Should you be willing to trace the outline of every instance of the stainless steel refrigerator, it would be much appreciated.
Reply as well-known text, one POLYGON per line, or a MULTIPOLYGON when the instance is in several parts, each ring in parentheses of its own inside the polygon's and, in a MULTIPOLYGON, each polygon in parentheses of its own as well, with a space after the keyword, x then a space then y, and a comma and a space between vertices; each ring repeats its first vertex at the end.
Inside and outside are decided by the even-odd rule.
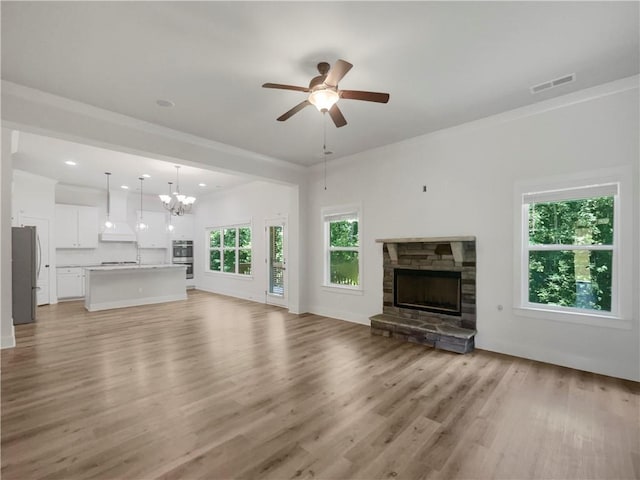
POLYGON ((32 226, 12 227, 12 284, 13 324, 22 324, 35 322, 37 302, 36 298, 38 261, 36 227, 32 226))

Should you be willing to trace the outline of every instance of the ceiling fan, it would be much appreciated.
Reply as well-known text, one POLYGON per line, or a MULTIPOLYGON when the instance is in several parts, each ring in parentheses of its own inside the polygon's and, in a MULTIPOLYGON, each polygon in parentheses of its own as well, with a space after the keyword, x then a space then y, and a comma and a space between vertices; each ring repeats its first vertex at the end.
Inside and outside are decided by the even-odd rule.
POLYGON ((337 128, 348 124, 336 103, 340 98, 383 103, 387 103, 390 95, 386 93, 351 90, 340 90, 337 83, 346 75, 353 65, 343 60, 338 60, 332 67, 326 62, 320 62, 317 66, 319 74, 311 80, 308 87, 304 87, 270 83, 263 84, 263 88, 268 88, 301 91, 309 94, 309 97, 276 119, 283 122, 309 105, 313 105, 323 113, 328 112, 337 128))

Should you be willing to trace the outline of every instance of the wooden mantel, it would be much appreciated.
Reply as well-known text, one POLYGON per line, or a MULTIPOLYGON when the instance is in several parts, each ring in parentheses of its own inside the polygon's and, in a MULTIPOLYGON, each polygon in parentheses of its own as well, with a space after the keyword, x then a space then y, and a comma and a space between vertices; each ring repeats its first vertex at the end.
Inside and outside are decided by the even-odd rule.
POLYGON ((475 241, 477 237, 473 236, 456 236, 452 237, 428 237, 406 238, 400 238, 378 239, 374 240, 378 243, 435 243, 456 242, 475 241))
POLYGON ((397 249, 397 243, 448 243, 450 244, 455 261, 459 263, 463 261, 462 242, 476 242, 476 236, 456 236, 454 237, 430 237, 400 238, 376 239, 376 243, 382 243, 386 244, 392 263, 397 264, 398 260, 397 249))

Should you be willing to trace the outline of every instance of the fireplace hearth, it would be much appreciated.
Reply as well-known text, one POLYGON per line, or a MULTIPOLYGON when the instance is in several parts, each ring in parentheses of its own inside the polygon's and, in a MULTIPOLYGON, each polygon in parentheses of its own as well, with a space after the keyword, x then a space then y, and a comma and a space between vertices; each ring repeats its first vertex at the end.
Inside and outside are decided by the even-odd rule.
POLYGON ((370 318, 372 333, 400 338, 413 342, 461 353, 466 353, 473 350, 476 331, 476 272, 475 237, 438 237, 434 238, 413 238, 376 240, 383 244, 383 313, 370 318))

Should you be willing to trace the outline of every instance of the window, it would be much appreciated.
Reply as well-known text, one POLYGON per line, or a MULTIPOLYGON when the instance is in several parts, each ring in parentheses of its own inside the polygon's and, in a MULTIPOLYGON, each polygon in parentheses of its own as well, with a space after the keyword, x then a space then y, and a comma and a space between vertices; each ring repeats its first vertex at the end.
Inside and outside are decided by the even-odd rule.
POLYGON ((251 227, 242 225, 244 226, 234 226, 211 229, 207 230, 208 246, 209 253, 208 258, 208 270, 216 272, 245 275, 251 275, 251 261, 252 257, 251 242, 251 227))
POLYGON ((359 212, 355 210, 345 213, 329 213, 325 212, 323 216, 325 229, 325 285, 346 288, 360 288, 360 282, 361 262, 359 212))
POLYGON ((526 193, 522 196, 523 240, 523 277, 522 306, 568 312, 610 315, 617 313, 617 231, 619 227, 617 217, 618 183, 540 192, 526 193))

